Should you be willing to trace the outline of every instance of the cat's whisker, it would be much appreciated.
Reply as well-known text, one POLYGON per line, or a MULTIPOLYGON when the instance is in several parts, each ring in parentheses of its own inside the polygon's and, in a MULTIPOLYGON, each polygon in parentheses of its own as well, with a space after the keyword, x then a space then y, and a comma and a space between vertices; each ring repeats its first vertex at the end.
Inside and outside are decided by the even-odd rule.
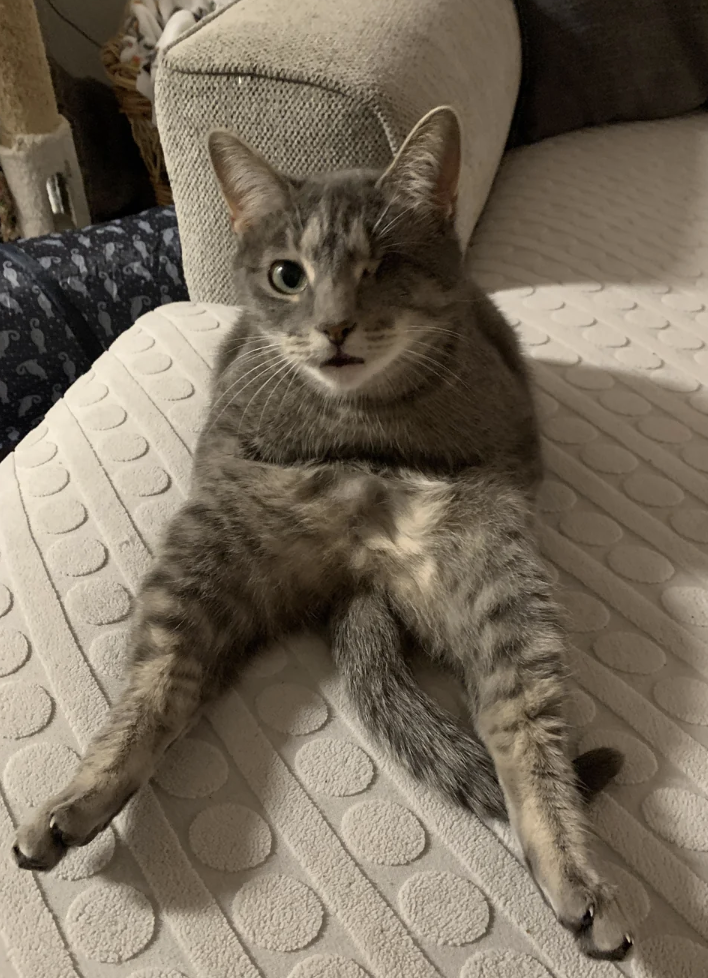
MULTIPOLYGON (((248 403, 242 413, 237 432, 237 436, 239 435, 244 421, 253 402, 265 388, 274 376, 271 372, 271 377, 266 377, 266 379, 251 397, 248 403)), ((280 361, 285 360, 285 358, 281 356, 279 359, 278 363, 269 366, 264 373, 275 369, 280 361)), ((261 372, 258 379, 263 375, 261 372)))
POLYGON ((273 396, 284 381, 297 370, 297 364, 286 360, 285 365, 278 370, 272 379, 274 379, 285 371, 284 374, 267 397, 263 406, 256 429, 255 438, 258 438, 265 413, 273 396))

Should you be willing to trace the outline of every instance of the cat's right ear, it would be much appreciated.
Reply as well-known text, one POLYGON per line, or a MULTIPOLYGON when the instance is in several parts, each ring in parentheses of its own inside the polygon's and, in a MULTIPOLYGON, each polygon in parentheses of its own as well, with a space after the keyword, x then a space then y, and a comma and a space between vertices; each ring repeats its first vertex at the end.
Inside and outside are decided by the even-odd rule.
POLYGON ((213 168, 230 213, 232 228, 238 235, 257 224, 264 216, 285 207, 288 197, 288 187, 283 177, 258 153, 233 134, 222 130, 211 131, 208 140, 208 148, 213 168))

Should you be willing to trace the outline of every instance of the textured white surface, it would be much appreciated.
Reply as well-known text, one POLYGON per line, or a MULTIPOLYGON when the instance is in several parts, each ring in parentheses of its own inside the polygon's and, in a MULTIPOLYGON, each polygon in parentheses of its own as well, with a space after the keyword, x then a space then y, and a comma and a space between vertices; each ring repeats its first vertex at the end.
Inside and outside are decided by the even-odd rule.
MULTIPOLYGON (((617 784, 596 804, 593 815, 606 874, 618 884, 638 939, 637 957, 621 969, 632 978, 699 978, 708 971, 708 662, 705 615, 708 604, 708 362, 701 356, 708 334, 708 117, 582 133, 524 150, 508 158, 475 241, 473 268, 529 341, 545 434, 548 481, 542 495, 542 542, 570 616, 574 685, 568 708, 582 746, 613 742, 627 751, 629 765, 617 784)), ((312 640, 292 639, 253 664, 240 684, 167 756, 154 783, 134 800, 114 828, 49 874, 34 877, 3 862, 0 873, 0 975, 17 978, 609 978, 618 968, 581 959, 500 836, 411 782, 366 742, 341 695, 325 649, 312 640)), ((224 308, 173 305, 143 318, 0 467, 0 835, 5 859, 14 821, 61 781, 119 690, 128 599, 150 562, 153 540, 188 488, 195 422, 205 407, 210 363, 229 316, 224 308), (43 476, 35 485, 58 487, 43 497, 25 490, 44 467, 69 474, 66 482, 43 476)), ((453 699, 447 679, 426 673, 421 681, 453 699)))

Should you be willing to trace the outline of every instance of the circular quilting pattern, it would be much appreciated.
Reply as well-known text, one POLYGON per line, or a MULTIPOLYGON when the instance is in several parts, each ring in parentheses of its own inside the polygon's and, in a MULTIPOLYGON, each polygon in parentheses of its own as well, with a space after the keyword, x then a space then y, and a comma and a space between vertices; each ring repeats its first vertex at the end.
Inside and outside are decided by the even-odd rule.
POLYGON ((698 381, 691 377, 678 371, 664 367, 652 373, 652 382, 672 392, 690 393, 698 389, 700 385, 698 381))
POLYGON ((485 951, 474 955, 466 961, 460 973, 460 978, 550 978, 548 970, 536 959, 526 954, 521 954, 510 951, 485 951))
POLYGON ((174 969, 149 968, 131 972, 128 978, 187 978, 183 973, 174 969))
POLYGON ((83 425, 91 430, 100 431, 112 429, 120 426, 125 420, 127 415, 124 409, 118 404, 105 404, 95 408, 86 414, 82 420, 83 425))
POLYGON ((545 362, 563 365, 573 365, 579 363, 580 357, 574 350, 555 341, 551 341, 541 346, 532 347, 529 351, 532 357, 543 360, 545 362))
POLYGON ((171 401, 181 400, 189 397, 194 393, 194 388, 190 381, 185 377, 177 375, 171 376, 160 377, 154 380, 150 386, 150 393, 159 399, 171 401))
POLYGON ((82 576, 93 573, 103 567, 107 559, 107 552, 105 547, 99 540, 92 538, 85 538, 78 541, 71 539, 66 539, 58 541, 51 546, 47 553, 47 561, 55 572, 71 576, 82 576))
POLYGON ((89 649, 89 657, 92 664, 99 672, 108 676, 117 677, 122 675, 126 658, 126 649, 127 633, 123 629, 102 633, 95 638, 89 649))
POLYGON ((275 645, 259 654, 250 662, 244 675, 250 678, 267 678, 276 674, 281 671, 286 666, 288 659, 285 651, 281 646, 275 645))
POLYGON ((105 398, 108 393, 107 385, 95 380, 87 384, 80 385, 72 389, 71 398, 72 403, 78 407, 87 407, 97 403, 105 398))
POLYGON ((566 711, 567 715, 575 727, 585 726, 593 720, 596 714, 596 707, 592 698, 588 695, 579 689, 573 687, 568 696, 566 711))
POLYGON ((696 469, 702 472, 708 472, 708 446, 699 444, 685 446, 681 451, 681 456, 686 463, 696 469))
POLYGON ((540 510, 546 512, 562 512, 573 508, 577 501, 577 497, 573 490, 564 484, 554 480, 544 480, 539 490, 537 500, 537 505, 540 510))
POLYGON ((19 750, 10 757, 4 772, 4 782, 13 799, 30 807, 37 807, 47 798, 56 794, 67 784, 76 767, 78 758, 75 752, 64 745, 43 743, 30 745, 19 750))
POLYGON ((602 629, 607 625, 610 616, 605 606, 595 598, 582 592, 576 591, 567 591, 562 593, 561 600, 570 617, 570 627, 573 631, 583 633, 602 629))
POLYGON ((647 674, 657 671, 665 665, 666 658, 662 649, 650 640, 636 633, 618 631, 600 637, 595 641, 593 648, 598 658, 608 666, 628 673, 647 674))
POLYGON ((686 293, 680 293, 670 292, 661 297, 662 303, 674 309, 692 312, 697 312, 703 309, 703 303, 700 297, 686 293))
POLYGON ((53 442, 44 440, 30 447, 15 450, 15 456, 17 461, 18 467, 25 468, 33 468, 37 466, 42 465, 51 460, 57 454, 57 447, 53 442))
POLYGON ((663 591, 661 598, 662 603, 667 611, 678 621, 693 625, 702 626, 708 625, 708 591, 695 587, 670 587, 663 591))
POLYGON ((567 417, 552 418, 545 423, 544 432, 550 439, 563 444, 584 444, 597 438, 597 431, 592 425, 580 418, 567 417))
POLYGON ((691 792, 676 788, 660 788, 651 793, 642 804, 642 811, 649 826, 667 841, 686 849, 698 851, 708 851, 708 800, 691 792))
POLYGON ((624 756, 624 765, 614 779, 616 784, 638 784, 646 781, 653 777, 658 768, 657 762, 651 750, 634 736, 620 731, 608 729, 595 729, 584 736, 578 748, 578 754, 595 748, 607 746, 617 748, 624 756))
POLYGON ((330 796, 340 797, 356 794, 364 790, 372 781, 374 774, 373 763, 365 752, 356 745, 347 741, 324 738, 319 738, 304 745, 298 752, 295 758, 295 768, 310 790, 330 796))
POLYGON ((516 330, 517 333, 522 343, 528 346, 539 346, 549 342, 549 336, 531 324, 522 323, 516 330))
POLYGON ((630 545, 616 547, 608 553, 607 559, 610 566, 615 572, 630 580, 642 583, 661 583, 670 579, 674 573, 674 567, 665 557, 645 547, 630 545))
POLYGON ((670 935, 643 939, 641 955, 634 962, 634 978, 657 978, 657 976, 671 976, 671 978, 698 978, 698 976, 708 974, 708 950, 687 938, 670 935))
POLYGON ((177 741, 169 748, 157 769, 154 778, 163 789, 174 796, 182 798, 197 798, 209 796, 218 790, 228 779, 228 765, 221 751, 207 742, 195 738, 185 737, 177 741))
POLYGON ((565 535, 578 542, 600 546, 608 546, 618 541, 622 536, 622 529, 615 521, 601 514, 585 511, 577 511, 563 516, 560 522, 560 528, 565 535))
POLYGON ((367 974, 354 962, 336 955, 314 955, 299 963, 287 978, 368 978, 367 974))
POLYGON ((65 487, 69 481, 69 474, 63 466, 54 464, 41 467, 38 471, 32 473, 30 478, 24 479, 24 487, 29 495, 36 497, 43 497, 53 495, 65 487))
POLYGON ((522 305, 529 309, 549 311, 554 310, 559 310, 564 306, 564 302, 559 293, 538 285, 532 295, 522 300, 522 305))
POLYGON ((346 841, 357 854, 372 862, 383 865, 402 865, 412 862, 424 851, 426 840, 425 831, 414 814, 402 806, 391 802, 377 801, 365 801, 349 808, 342 819, 342 832, 346 841))
POLYGON ((598 347, 619 348, 626 346, 628 342, 627 337, 618 330, 606 325, 594 325, 582 332, 584 339, 589 342, 598 347))
POLYGON ((179 427, 187 431, 195 433, 199 433, 202 429, 206 418, 207 408, 203 403, 198 403, 196 399, 176 404, 170 409, 169 414, 170 420, 179 427))
POLYGON ((256 707, 259 715, 269 726, 283 733, 305 735, 321 728, 326 722, 328 718, 327 706, 321 696, 301 685, 289 683, 283 683, 267 687, 256 699, 256 707))
POLYGON ((104 881, 87 887, 74 900, 69 908, 66 919, 66 927, 73 941, 90 960, 108 963, 118 963, 129 959, 145 948, 152 937, 155 925, 154 913, 150 902, 145 895, 133 887, 104 881))
POLYGON ((48 533, 58 534, 68 532, 83 524, 87 517, 86 509, 78 500, 69 498, 53 500, 44 504, 37 514, 38 525, 48 533))
POLYGON ((190 844, 196 856, 206 865, 221 871, 235 872, 262 864, 271 853, 272 837, 269 826, 256 812, 242 805, 228 803, 205 808, 197 815, 191 824, 189 831, 190 844))
POLYGON ((173 516, 180 506, 179 500, 173 494, 159 498, 155 498, 138 506, 134 512, 135 520, 149 545, 154 545, 162 536, 166 522, 173 516))
POLYGON ((625 319, 632 324, 641 326, 649 329, 662 330, 668 326, 668 319, 655 312, 641 308, 643 309, 634 310, 626 314, 625 319))
POLYGON ((162 467, 145 463, 139 463, 122 468, 117 474, 116 482, 121 492, 126 495, 135 495, 143 497, 155 495, 162 493, 170 486, 170 480, 168 474, 162 467))
POLYGON ((670 327, 659 334, 660 340, 668 346, 680 350, 700 350, 704 345, 703 341, 697 336, 676 327, 670 327))
POLYGON ((150 349, 154 346, 155 342, 153 337, 141 329, 133 328, 123 334, 115 341, 114 346, 117 346, 121 353, 139 353, 150 349))
POLYGON ((638 472, 628 477, 623 484, 623 489, 628 496, 637 502, 648 505, 664 507, 678 505, 682 500, 685 494, 678 486, 664 478, 644 472, 638 472))
POLYGON ((625 449, 609 443, 602 442, 584 446, 581 451, 581 457, 587 466, 597 471, 609 474, 624 474, 632 472, 638 466, 638 461, 634 455, 625 449))
POLYGON ((131 602, 129 593, 120 583, 109 581, 91 581, 75 585, 66 593, 65 604, 71 616, 90 624, 101 625, 113 623, 125 619, 130 612, 131 602))
POLYGON ((187 317, 182 326, 189 331, 196 332, 205 332, 220 328, 220 324, 218 320, 209 315, 205 310, 201 310, 199 315, 187 317))
POLYGON ((691 406, 696 410, 704 414, 708 414, 708 390, 703 388, 699 391, 691 395, 688 399, 691 406))
POLYGON ((403 917, 420 936, 439 945, 461 946, 479 939, 486 932, 489 922, 489 908, 485 897, 472 882, 448 872, 422 872, 414 875, 407 879, 399 891, 399 904, 403 917))
POLYGON ((0 631, 0 676, 5 676, 14 672, 22 666, 29 656, 30 646, 28 639, 23 633, 17 630, 3 627, 0 631))
POLYGON ((708 685, 698 680, 681 677, 673 677, 659 680, 654 687, 654 698, 661 707, 676 718, 692 724, 708 725, 708 685))
POLYGON ((681 444, 690 440, 692 436, 690 430, 684 425, 672 419, 664 417, 649 417, 639 420, 637 427, 644 435, 654 440, 669 444, 681 444))
POLYGON ((5 585, 0 584, 0 617, 4 616, 10 609, 13 603, 13 595, 5 585))
POLYGON ((576 366, 568 369, 565 373, 565 379, 575 386, 585 390, 598 391, 608 391, 614 387, 614 379, 610 374, 602 370, 596 369, 590 369, 586 366, 576 366))
POLYGON ((625 310, 631 310, 636 308, 637 303, 632 297, 625 293, 614 290, 615 289, 605 287, 595 296, 595 300, 599 305, 614 309, 625 310))
POLYGON ((144 437, 138 434, 123 432, 116 432, 106 437, 102 442, 101 451, 104 456, 115 461, 130 461, 143 456, 148 450, 148 443, 144 437))
POLYGON ((47 691, 42 686, 14 680, 0 684, 0 734, 8 738, 17 739, 28 736, 44 728, 48 723, 52 714, 52 700, 47 691))
POLYGON ((562 325, 579 328, 592 326, 596 319, 588 312, 568 306, 564 308, 551 313, 551 320, 562 325))
POLYGON ((630 342, 630 344, 622 348, 615 351, 614 355, 621 362, 627 366, 643 370, 654 370, 662 366, 663 361, 653 352, 630 342))
POLYGON ((140 355, 133 360, 131 366, 136 373, 144 375, 151 375, 161 373, 165 371, 171 366, 172 362, 171 358, 166 354, 162 352, 151 352, 140 355))
POLYGON ((55 875, 69 881, 74 881, 87 878, 96 874, 106 867, 113 857, 116 845, 113 829, 109 826, 98 835, 86 846, 70 848, 54 871, 55 875))
POLYGON ((319 900, 310 888, 298 880, 281 875, 270 875, 257 878, 246 883, 237 894, 233 903, 234 916, 244 933, 258 946, 277 951, 294 951, 305 947, 313 941, 319 933, 323 922, 323 910, 319 900))
POLYGON ((608 882, 617 887, 617 901, 631 925, 635 927, 643 921, 649 914, 651 910, 651 901, 643 884, 631 873, 611 862, 604 860, 599 862, 598 869, 608 882))
MULTIPOLYGON (((18 447, 18 449, 24 451, 25 448, 35 445, 47 435, 48 431, 47 425, 42 423, 27 434, 18 447)), ((91 370, 85 377, 92 376, 91 370)))
POLYGON ((641 416, 647 414, 651 411, 651 405, 647 400, 632 392, 621 389, 601 393, 599 400, 604 407, 614 413, 626 416, 641 416))
POLYGON ((670 515, 669 519, 672 526, 680 535, 689 540, 701 543, 708 543, 708 511, 697 509, 680 509, 670 515))
POLYGON ((559 403, 555 399, 541 391, 536 391, 534 398, 537 413, 539 418, 544 421, 556 415, 559 409, 559 403))

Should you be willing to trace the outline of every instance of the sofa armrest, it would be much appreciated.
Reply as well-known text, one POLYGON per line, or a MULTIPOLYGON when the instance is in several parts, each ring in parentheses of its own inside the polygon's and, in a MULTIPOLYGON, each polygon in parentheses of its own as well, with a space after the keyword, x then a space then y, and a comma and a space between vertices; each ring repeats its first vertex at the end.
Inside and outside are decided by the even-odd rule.
POLYGON ((459 233, 466 242, 484 205, 505 144, 517 94, 520 72, 520 41, 513 0, 356 0, 242 0, 225 8, 174 43, 163 58, 156 84, 157 116, 181 232, 187 281, 193 300, 235 302, 231 271, 233 246, 225 210, 207 158, 206 136, 213 127, 233 129, 279 167, 293 174, 336 169, 385 167, 417 119, 437 104, 453 104, 461 116, 464 144, 459 210, 459 233))

